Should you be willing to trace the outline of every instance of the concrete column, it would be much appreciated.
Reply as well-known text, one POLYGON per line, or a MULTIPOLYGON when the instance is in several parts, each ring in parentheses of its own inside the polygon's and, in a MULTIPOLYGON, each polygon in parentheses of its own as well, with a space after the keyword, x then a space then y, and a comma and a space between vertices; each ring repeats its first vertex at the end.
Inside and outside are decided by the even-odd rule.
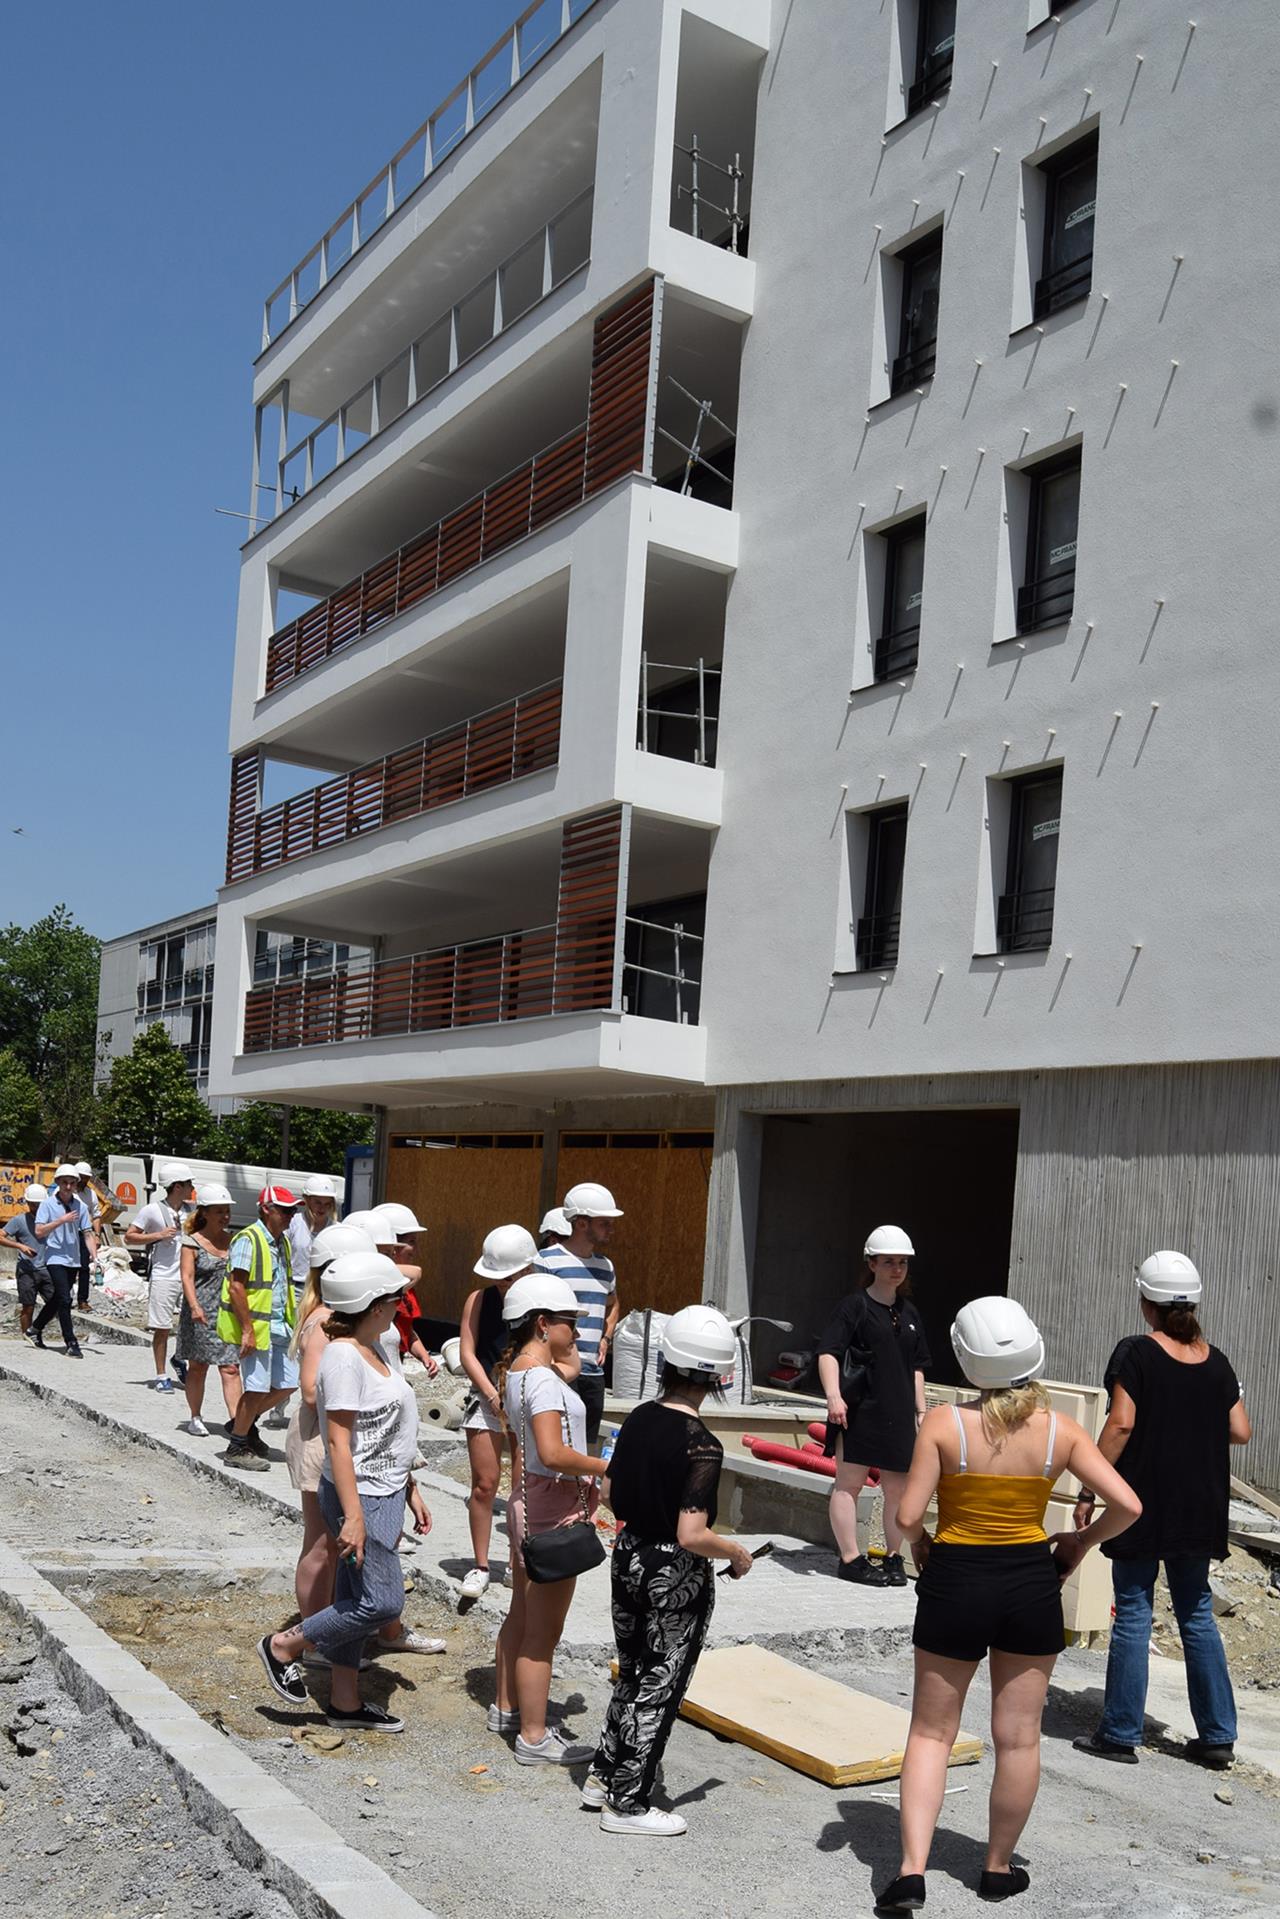
POLYGON ((739 1095, 731 1088, 718 1093, 714 1152, 708 1202, 708 1228, 704 1275, 704 1296, 732 1318, 750 1313, 764 1118, 739 1106, 739 1095))

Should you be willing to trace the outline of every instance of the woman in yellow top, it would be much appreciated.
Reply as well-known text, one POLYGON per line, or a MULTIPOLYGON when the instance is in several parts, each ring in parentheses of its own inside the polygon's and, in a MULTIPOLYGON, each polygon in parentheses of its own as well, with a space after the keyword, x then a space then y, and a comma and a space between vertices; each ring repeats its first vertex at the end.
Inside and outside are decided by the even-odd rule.
POLYGON ((921 1425, 897 1519, 920 1573, 915 1628, 915 1689, 900 1791, 902 1854, 899 1877, 876 1899, 878 1913, 914 1912, 925 1904, 925 1868, 945 1788, 946 1769, 970 1683, 981 1660, 990 1653, 995 1770, 990 1797, 987 1854, 978 1890, 985 1899, 1003 1899, 1027 1890, 1030 1875, 1010 1860, 1034 1803, 1039 1781, 1040 1722, 1052 1668, 1065 1642, 1060 1588, 1087 1550, 1131 1525, 1142 1511, 1138 1499, 1075 1420, 1050 1411, 1046 1391, 1035 1383, 1044 1366, 1044 1344, 1026 1312, 1013 1300, 994 1296, 967 1304, 952 1327, 952 1349, 979 1398, 962 1407, 944 1406, 929 1411, 921 1425), (1086 1529, 1047 1537, 1042 1523, 1054 1484, 1067 1471, 1097 1490, 1107 1505, 1086 1529), (932 1542, 924 1528, 924 1514, 936 1491, 939 1522, 932 1542))

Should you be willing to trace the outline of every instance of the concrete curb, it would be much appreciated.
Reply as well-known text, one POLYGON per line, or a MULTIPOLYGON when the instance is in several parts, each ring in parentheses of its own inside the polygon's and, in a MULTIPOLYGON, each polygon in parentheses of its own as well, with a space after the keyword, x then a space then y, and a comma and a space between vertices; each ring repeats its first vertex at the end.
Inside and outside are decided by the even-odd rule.
POLYGON ((0 1608, 34 1631, 60 1682, 84 1712, 106 1708, 134 1743, 154 1751, 168 1767, 195 1822, 223 1842, 242 1865, 283 1896, 302 1919, 434 1919, 434 1915, 403 1891, 383 1870, 347 1844, 314 1811, 211 1726, 10 1549, 0 1546, 0 1608))

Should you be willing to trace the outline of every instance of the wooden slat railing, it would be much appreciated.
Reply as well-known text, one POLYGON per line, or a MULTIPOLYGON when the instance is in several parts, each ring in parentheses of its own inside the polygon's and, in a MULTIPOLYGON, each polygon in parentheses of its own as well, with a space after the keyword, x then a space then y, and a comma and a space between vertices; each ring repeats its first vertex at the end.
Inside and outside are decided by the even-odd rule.
MULTIPOLYGON (((256 814, 251 825, 242 821, 229 837, 226 880, 230 883, 415 816, 558 764, 562 684, 549 683, 256 814)), ((232 811, 235 818, 238 762, 234 762, 232 811)))
POLYGON ((335 652, 402 613, 633 470, 645 470, 656 284, 651 280, 595 322, 589 407, 587 420, 273 635, 268 641, 264 692, 271 693, 321 663, 335 652))

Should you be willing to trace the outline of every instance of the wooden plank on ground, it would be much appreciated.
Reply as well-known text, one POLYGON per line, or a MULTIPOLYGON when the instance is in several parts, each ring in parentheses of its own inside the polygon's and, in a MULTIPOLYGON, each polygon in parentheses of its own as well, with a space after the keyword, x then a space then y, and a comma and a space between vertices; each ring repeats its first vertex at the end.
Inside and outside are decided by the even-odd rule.
POLYGON ((1254 1487, 1248 1482, 1233 1474, 1230 1478, 1231 1491, 1236 1497, 1249 1502, 1274 1518, 1280 1519, 1280 1504, 1254 1487))
MULTIPOLYGON (((909 1723, 908 1712, 808 1670, 775 1653, 751 1644, 703 1652, 681 1711, 691 1721, 743 1744, 831 1786, 843 1786, 895 1778, 900 1774, 909 1723)), ((962 1733, 952 1750, 950 1764, 975 1763, 982 1753, 982 1741, 962 1733)))

